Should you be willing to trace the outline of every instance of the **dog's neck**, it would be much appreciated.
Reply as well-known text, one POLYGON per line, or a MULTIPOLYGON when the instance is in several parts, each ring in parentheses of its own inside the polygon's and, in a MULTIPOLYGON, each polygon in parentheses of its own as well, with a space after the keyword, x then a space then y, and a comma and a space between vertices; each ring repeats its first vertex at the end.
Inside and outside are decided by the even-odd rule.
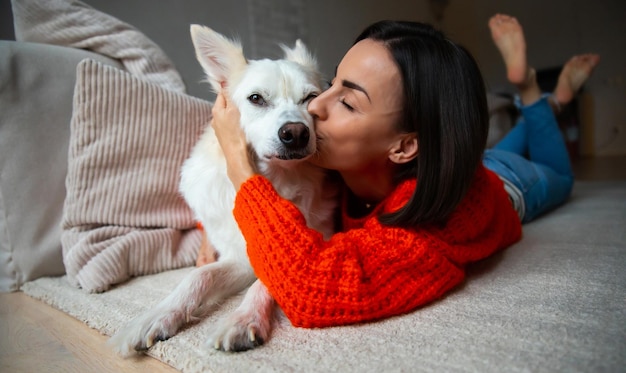
MULTIPOLYGON (((260 174, 270 180, 276 190, 281 197, 288 199, 295 203, 298 208, 305 213, 312 210, 311 206, 319 202, 314 199, 325 198, 326 170, 312 164, 305 160, 292 160, 288 161, 275 159, 271 161, 261 161, 257 162, 257 168, 260 174)), ((306 216, 307 222, 310 217, 306 216)))

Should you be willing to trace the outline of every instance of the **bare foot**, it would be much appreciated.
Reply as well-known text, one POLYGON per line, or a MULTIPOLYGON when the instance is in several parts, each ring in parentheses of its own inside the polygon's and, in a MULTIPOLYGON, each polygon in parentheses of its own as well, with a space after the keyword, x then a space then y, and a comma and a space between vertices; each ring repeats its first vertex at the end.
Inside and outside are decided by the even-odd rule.
POLYGON ((526 83, 529 77, 526 56, 526 44, 522 28, 516 18, 507 15, 497 14, 490 18, 488 25, 491 31, 492 38, 496 46, 499 50, 504 60, 507 70, 507 76, 509 81, 516 85, 521 85, 526 83))
POLYGON ((554 92, 554 96, 560 105, 568 104, 586 81, 600 61, 600 56, 596 54, 583 54, 572 57, 564 66, 559 76, 558 82, 554 92))

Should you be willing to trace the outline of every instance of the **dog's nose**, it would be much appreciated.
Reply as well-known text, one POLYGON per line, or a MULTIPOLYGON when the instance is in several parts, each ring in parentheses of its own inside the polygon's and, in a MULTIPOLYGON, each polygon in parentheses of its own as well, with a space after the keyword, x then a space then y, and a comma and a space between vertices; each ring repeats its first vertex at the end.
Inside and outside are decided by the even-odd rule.
POLYGON ((278 131, 278 135, 280 140, 287 148, 292 149, 297 149, 302 148, 307 146, 310 137, 309 128, 302 123, 297 123, 289 122, 282 126, 278 131))

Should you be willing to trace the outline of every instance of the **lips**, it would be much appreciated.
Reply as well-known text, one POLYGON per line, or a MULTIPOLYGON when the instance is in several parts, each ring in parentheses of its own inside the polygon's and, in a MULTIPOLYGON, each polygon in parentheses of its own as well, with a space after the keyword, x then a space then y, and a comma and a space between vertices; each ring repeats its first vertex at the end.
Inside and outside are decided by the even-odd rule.
POLYGON ((265 158, 269 160, 276 159, 282 160, 285 161, 300 160, 308 157, 312 155, 313 154, 305 150, 300 150, 302 151, 288 151, 274 154, 266 156, 265 158))
POLYGON ((311 155, 311 153, 302 151, 303 152, 289 152, 284 154, 280 154, 276 157, 282 160, 297 160, 305 158, 311 155))

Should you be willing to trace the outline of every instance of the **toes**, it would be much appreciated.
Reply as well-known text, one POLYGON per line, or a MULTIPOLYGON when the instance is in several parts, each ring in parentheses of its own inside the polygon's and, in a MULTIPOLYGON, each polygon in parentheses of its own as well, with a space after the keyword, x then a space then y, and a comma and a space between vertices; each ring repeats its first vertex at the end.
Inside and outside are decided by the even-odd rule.
POLYGON ((512 30, 516 30, 521 27, 517 19, 517 18, 508 15, 502 14, 496 14, 489 19, 488 25, 493 31, 500 32, 505 32, 510 29, 512 30))
POLYGON ((138 352, 145 352, 157 343, 161 341, 164 341, 170 338, 167 334, 163 333, 162 333, 151 336, 147 336, 145 340, 141 340, 137 343, 135 344, 134 349, 138 352))
POLYGON ((218 345, 217 349, 222 351, 231 352, 241 352, 253 349, 263 344, 264 340, 262 337, 258 336, 253 332, 251 334, 250 332, 246 334, 244 333, 226 338, 218 345))
POLYGON ((168 312, 163 312, 159 311, 152 314, 146 314, 132 320, 115 334, 107 343, 111 345, 119 354, 126 357, 130 356, 135 352, 144 352, 160 341, 164 341, 174 335, 180 324, 181 318, 168 312))
POLYGON ((235 343, 232 347, 231 351, 234 352, 241 352, 253 349, 263 344, 261 339, 256 341, 244 341, 240 343, 235 343))
POLYGON ((230 323, 222 324, 215 332, 211 333, 211 337, 208 344, 213 348, 217 350, 229 352, 240 352, 249 350, 260 346, 264 344, 269 334, 269 326, 263 328, 258 324, 254 322, 248 323, 230 323))

